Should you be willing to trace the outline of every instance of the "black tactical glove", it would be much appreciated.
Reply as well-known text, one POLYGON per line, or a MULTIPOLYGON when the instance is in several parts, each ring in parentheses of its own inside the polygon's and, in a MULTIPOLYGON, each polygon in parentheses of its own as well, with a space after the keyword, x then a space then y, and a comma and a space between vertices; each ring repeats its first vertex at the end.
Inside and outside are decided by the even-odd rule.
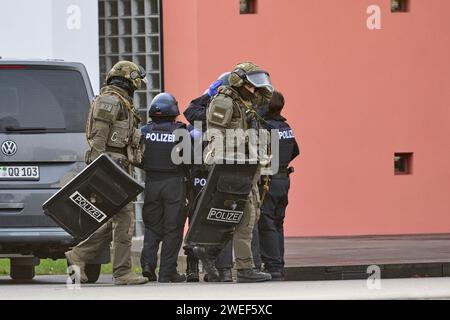
POLYGON ((256 129, 258 129, 258 119, 256 114, 256 110, 252 109, 247 109, 246 112, 246 120, 249 128, 256 129))

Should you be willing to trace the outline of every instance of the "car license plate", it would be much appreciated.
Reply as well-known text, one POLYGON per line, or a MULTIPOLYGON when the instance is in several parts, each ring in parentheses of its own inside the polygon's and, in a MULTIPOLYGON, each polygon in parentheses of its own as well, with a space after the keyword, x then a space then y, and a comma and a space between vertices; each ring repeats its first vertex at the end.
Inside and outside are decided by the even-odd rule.
POLYGON ((39 180, 39 167, 37 166, 0 166, 0 180, 39 180))

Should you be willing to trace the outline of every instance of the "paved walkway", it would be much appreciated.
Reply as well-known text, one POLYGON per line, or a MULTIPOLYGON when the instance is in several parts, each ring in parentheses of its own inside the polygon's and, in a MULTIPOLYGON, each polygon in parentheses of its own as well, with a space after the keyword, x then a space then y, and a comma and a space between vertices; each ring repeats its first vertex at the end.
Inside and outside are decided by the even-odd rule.
POLYGON ((114 299, 183 300, 279 300, 317 299, 322 300, 335 299, 450 299, 450 278, 398 279, 381 279, 381 289, 369 289, 365 280, 338 281, 269 282, 254 284, 226 284, 190 283, 168 284, 151 283, 140 286, 114 286, 108 277, 102 276, 99 283, 91 285, 84 285, 79 289, 68 289, 65 284, 65 276, 39 276, 34 280, 28 283, 20 284, 15 283, 6 277, 0 277, 0 299, 12 300, 29 299, 58 299, 66 300, 89 299, 114 299))
POLYGON ((287 266, 300 266, 304 267, 315 266, 333 266, 356 265, 385 264, 418 263, 450 262, 450 234, 437 235, 391 236, 336 237, 304 238, 286 238, 286 256, 285 258, 287 266))
MULTIPOLYGON (((287 238, 285 242, 285 256, 288 280, 329 280, 352 279, 367 279, 366 271, 369 265, 379 265, 384 278, 433 277, 443 277, 450 276, 450 233, 441 235, 385 236, 337 237, 296 238, 287 238)), ((141 240, 135 240, 133 243, 134 261, 138 265, 142 244, 141 240)), ((179 272, 185 272, 185 257, 182 249, 179 258, 179 272)))

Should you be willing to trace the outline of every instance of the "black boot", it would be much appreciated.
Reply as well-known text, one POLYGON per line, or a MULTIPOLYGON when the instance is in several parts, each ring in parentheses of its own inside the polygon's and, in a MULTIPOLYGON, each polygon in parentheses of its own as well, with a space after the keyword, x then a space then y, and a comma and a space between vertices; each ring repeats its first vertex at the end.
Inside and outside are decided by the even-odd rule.
POLYGON ((187 258, 186 280, 186 282, 199 282, 199 280, 198 259, 194 256, 188 255, 187 258))
POLYGON ((218 269, 219 274, 220 282, 233 282, 232 272, 230 268, 220 268, 222 269, 218 269))
POLYGON ((272 278, 271 281, 284 281, 284 270, 279 268, 269 268, 265 267, 263 270, 263 272, 268 273, 270 274, 272 278))
MULTIPOLYGON (((215 281, 218 282, 233 282, 232 272, 231 269, 227 268, 220 268, 222 269, 218 269, 219 276, 219 280, 215 281)), ((208 274, 207 273, 204 277, 204 281, 207 282, 209 282, 208 278, 208 274)))
POLYGON ((197 246, 193 248, 193 250, 194 254, 200 259, 203 265, 208 276, 207 278, 207 282, 218 282, 220 279, 219 273, 216 267, 215 266, 215 257, 207 253, 207 249, 204 247, 197 246))
POLYGON ((270 272, 271 278, 272 278, 271 281, 283 281, 285 280, 284 275, 284 273, 277 271, 273 271, 275 272, 270 272))
POLYGON ((143 277, 149 278, 147 279, 150 281, 156 281, 157 279, 157 277, 154 269, 153 269, 149 266, 147 265, 142 267, 142 273, 143 277))
POLYGON ((256 271, 253 269, 239 269, 237 273, 237 282, 241 283, 248 282, 260 282, 267 281, 271 280, 271 275, 268 273, 260 272, 256 271))
POLYGON ((186 280, 186 276, 183 274, 175 273, 169 276, 163 275, 161 275, 160 273, 158 281, 162 283, 166 283, 173 282, 173 283, 180 282, 185 282, 186 280))

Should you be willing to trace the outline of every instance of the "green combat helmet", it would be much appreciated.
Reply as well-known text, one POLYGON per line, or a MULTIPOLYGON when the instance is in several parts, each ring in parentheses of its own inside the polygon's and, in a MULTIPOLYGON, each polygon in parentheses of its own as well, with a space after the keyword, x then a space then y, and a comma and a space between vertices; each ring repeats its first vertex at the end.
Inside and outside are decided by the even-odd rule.
POLYGON ((113 77, 121 77, 126 79, 130 81, 133 87, 133 89, 137 90, 141 88, 142 82, 147 83, 146 74, 145 70, 141 67, 132 62, 128 61, 118 61, 112 68, 107 75, 106 79, 106 83, 109 85, 113 77))
POLYGON ((233 71, 230 73, 229 80, 230 85, 234 87, 242 87, 246 83, 250 84, 257 88, 264 88, 273 93, 273 87, 271 83, 270 77, 268 72, 261 70, 258 66, 251 62, 247 61, 246 62, 242 62, 236 65, 233 71))

